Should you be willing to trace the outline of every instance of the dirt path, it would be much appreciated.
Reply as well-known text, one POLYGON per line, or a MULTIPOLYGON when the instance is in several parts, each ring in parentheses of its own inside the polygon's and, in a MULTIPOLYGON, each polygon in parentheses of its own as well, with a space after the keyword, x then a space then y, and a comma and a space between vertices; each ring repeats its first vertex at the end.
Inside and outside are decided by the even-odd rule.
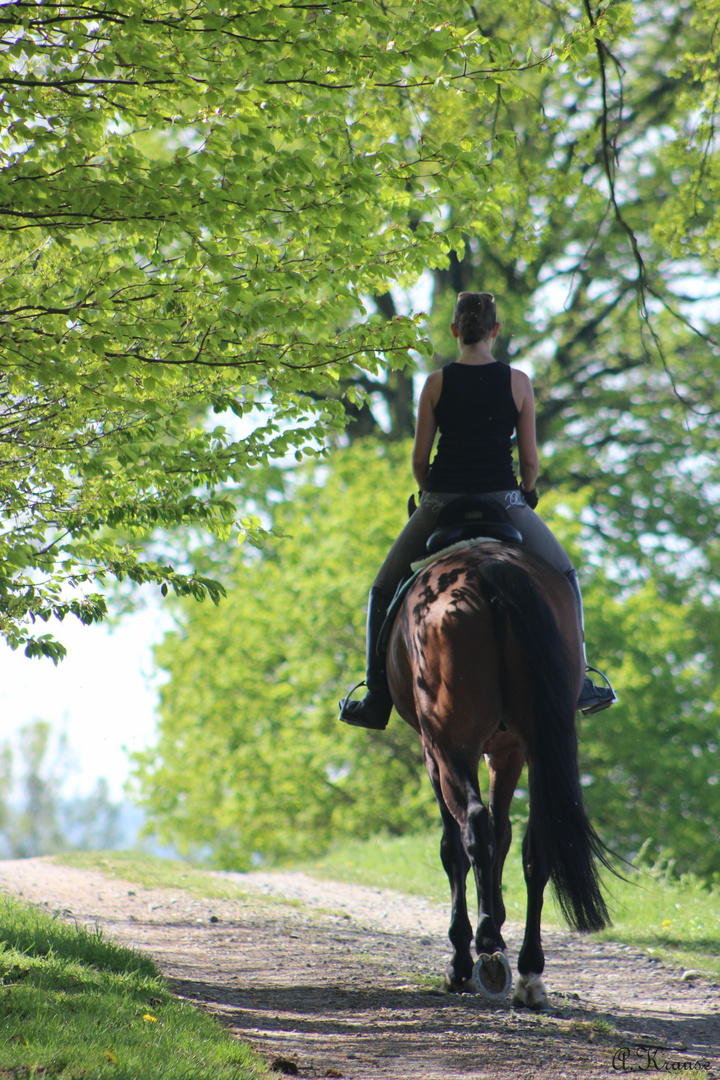
MULTIPOLYGON (((559 930, 545 933, 548 984, 554 1008, 542 1016, 502 1007, 488 1009, 470 995, 447 995, 439 989, 448 956, 446 935, 448 912, 442 907, 387 891, 319 882, 299 874, 230 875, 246 892, 246 898, 230 901, 196 900, 179 890, 150 891, 123 881, 38 860, 0 862, 0 888, 84 922, 100 922, 109 937, 151 954, 178 994, 218 1014, 235 1033, 285 1069, 306 1077, 341 1076, 351 1080, 530 1080, 579 1080, 613 1077, 629 1072, 697 1076, 702 1062, 709 1077, 720 1078, 720 986, 667 967, 628 947, 589 941, 559 930)), ((507 936, 512 956, 517 957, 521 928, 511 925, 507 936)))

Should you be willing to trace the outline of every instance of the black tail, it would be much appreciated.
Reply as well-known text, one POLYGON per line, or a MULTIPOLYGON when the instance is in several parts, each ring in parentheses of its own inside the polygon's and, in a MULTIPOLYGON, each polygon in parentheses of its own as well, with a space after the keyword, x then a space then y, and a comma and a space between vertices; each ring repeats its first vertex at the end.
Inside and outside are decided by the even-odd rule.
MULTIPOLYGON (((561 909, 570 926, 580 931, 598 931, 610 923, 609 915, 600 887, 597 860, 612 869, 609 852, 590 824, 583 805, 578 766, 575 718, 576 702, 564 645, 554 616, 527 572, 514 564, 498 559, 482 563, 479 567, 483 596, 493 612, 501 632, 506 619, 523 651, 533 689, 534 719, 534 746, 530 801, 530 823, 533 841, 544 855, 561 909)), ((505 634, 498 635, 501 644, 505 634)))

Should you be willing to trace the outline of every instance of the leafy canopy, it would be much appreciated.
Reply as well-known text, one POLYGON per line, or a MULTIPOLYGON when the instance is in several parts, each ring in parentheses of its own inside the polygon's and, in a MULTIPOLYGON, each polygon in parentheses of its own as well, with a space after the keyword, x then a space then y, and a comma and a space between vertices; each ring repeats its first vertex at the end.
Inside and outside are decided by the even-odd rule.
POLYGON ((717 444, 717 316, 703 298, 717 264, 717 0, 667 9, 653 0, 579 8, 522 1, 503 11, 438 2, 217 5, 39 5, 17 1, 0 9, 0 341, 0 508, 0 631, 13 646, 57 658, 62 651, 49 634, 34 635, 33 622, 72 613, 88 623, 105 616, 105 601, 93 584, 115 579, 157 583, 166 591, 218 599, 222 586, 168 557, 167 530, 262 536, 259 519, 237 509, 234 490, 252 488, 253 467, 294 454, 314 454, 374 387, 385 386, 390 415, 404 436, 411 425, 412 395, 401 368, 430 349, 419 319, 398 315, 389 301, 391 283, 409 284, 429 268, 436 288, 430 330, 443 356, 450 299, 459 288, 491 287, 501 295, 505 357, 529 359, 537 372, 540 431, 549 482, 594 487, 596 510, 585 512, 605 550, 643 574, 637 553, 670 539, 709 577, 718 574, 713 493, 717 444))
MULTIPOLYGON (((257 520, 239 519, 229 492, 255 466, 277 456, 317 452, 328 432, 341 426, 343 411, 335 391, 344 372, 404 366, 413 350, 429 352, 416 317, 366 318, 366 296, 386 293, 391 282, 409 283, 462 246, 461 230, 479 232, 499 217, 507 192, 503 172, 482 132, 458 136, 430 119, 463 94, 491 108, 499 93, 518 98, 526 71, 558 60, 548 48, 536 55, 496 37, 490 43, 463 3, 434 0, 388 6, 376 0, 289 5, 268 0, 234 5, 130 2, 96 6, 13 1, 0 8, 0 341, 0 453, 2 457, 0 559, 0 631, 12 646, 57 658, 62 650, 47 633, 33 638, 32 622, 72 613, 88 623, 103 617, 106 605, 92 583, 109 579, 156 582, 180 594, 220 596, 213 581, 143 556, 139 541, 154 530, 182 528, 260 535, 257 520)), ((594 25, 583 19, 564 38, 565 56, 611 24, 616 9, 601 10, 594 25)))

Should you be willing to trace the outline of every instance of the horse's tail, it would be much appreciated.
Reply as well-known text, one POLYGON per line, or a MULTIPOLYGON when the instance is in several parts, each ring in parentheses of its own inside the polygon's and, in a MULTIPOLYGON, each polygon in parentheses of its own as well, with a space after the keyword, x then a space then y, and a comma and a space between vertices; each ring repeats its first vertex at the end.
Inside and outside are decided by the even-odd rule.
POLYGON ((576 702, 574 689, 570 682, 566 652, 555 617, 528 573, 520 567, 503 560, 489 560, 479 566, 483 594, 496 620, 499 646, 503 648, 505 619, 522 649, 533 694, 534 724, 532 771, 530 786, 530 839, 535 850, 545 861, 562 911, 570 926, 580 931, 597 931, 610 924, 609 914, 601 891, 597 860, 612 869, 609 852, 589 822, 583 803, 579 776, 575 720, 576 702))

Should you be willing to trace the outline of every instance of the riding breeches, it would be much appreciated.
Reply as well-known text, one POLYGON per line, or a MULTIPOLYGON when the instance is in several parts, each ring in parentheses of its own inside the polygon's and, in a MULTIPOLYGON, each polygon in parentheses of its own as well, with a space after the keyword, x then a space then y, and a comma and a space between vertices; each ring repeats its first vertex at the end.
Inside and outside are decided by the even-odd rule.
MULTIPOLYGON (((393 595, 403 577, 409 572, 411 563, 426 556, 426 543, 434 529, 439 513, 446 504, 463 493, 423 492, 418 508, 408 521, 391 548, 374 582, 374 586, 387 595, 393 595)), ((520 532, 525 547, 544 558, 563 573, 567 575, 573 568, 573 564, 565 551, 544 522, 526 503, 519 489, 482 494, 498 503, 507 511, 511 524, 520 532)))

